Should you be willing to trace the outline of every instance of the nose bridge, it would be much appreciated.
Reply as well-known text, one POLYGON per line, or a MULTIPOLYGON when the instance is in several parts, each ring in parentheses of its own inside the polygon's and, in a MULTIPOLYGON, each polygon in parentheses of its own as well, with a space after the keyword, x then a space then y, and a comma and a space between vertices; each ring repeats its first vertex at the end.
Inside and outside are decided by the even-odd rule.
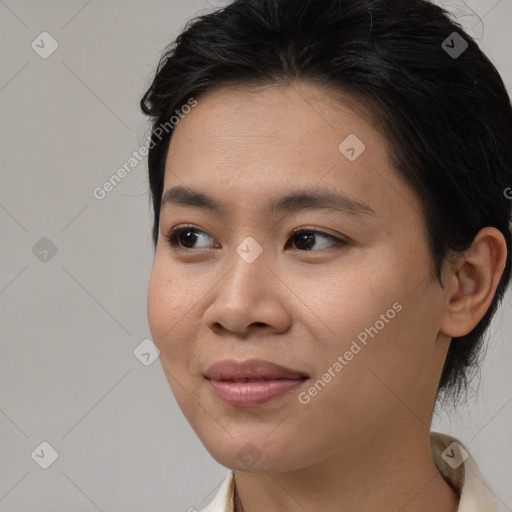
POLYGON ((263 248, 253 237, 246 237, 233 248, 233 252, 227 260, 229 268, 223 273, 224 277, 220 282, 216 291, 213 302, 206 313, 206 322, 211 325, 216 324, 221 324, 226 328, 232 331, 243 331, 255 322, 271 324, 275 321, 268 317, 276 314, 275 305, 271 306, 263 297, 265 287, 269 277, 264 275, 268 271, 266 259, 264 257, 263 248))
POLYGON ((244 292, 245 297, 249 293, 253 294, 254 290, 244 289, 238 291, 237 287, 248 287, 253 288, 262 282, 265 270, 266 260, 263 247, 256 239, 251 236, 247 236, 236 246, 230 259, 230 263, 232 267, 229 278, 231 291, 244 292))
POLYGON ((266 327, 276 332, 285 332, 290 328, 291 316, 284 303, 284 297, 278 294, 279 285, 273 272, 268 267, 271 262, 268 253, 271 249, 265 249, 254 237, 248 236, 239 241, 237 245, 233 247, 229 258, 225 258, 230 268, 226 268, 222 278, 215 290, 211 304, 204 313, 204 321, 208 327, 218 333, 217 329, 221 326, 230 332, 242 333, 253 327, 266 327))
POLYGON ((263 247, 256 239, 251 236, 247 236, 237 245, 235 251, 238 256, 242 260, 248 265, 252 265, 260 259, 260 265, 263 258, 263 247))

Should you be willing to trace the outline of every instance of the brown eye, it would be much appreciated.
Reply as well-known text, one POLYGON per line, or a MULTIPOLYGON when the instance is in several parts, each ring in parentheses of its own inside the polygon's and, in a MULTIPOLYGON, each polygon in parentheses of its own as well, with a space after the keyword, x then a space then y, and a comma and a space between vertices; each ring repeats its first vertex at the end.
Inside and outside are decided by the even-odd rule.
MULTIPOLYGON (((317 238, 321 238, 333 240, 334 244, 329 245, 342 245, 346 244, 346 242, 331 235, 315 230, 310 230, 302 229, 294 232, 291 239, 296 247, 301 250, 305 250, 309 251, 313 249, 313 248, 317 242, 317 238)), ((321 249, 326 247, 320 247, 321 249)))
POLYGON ((189 247, 189 244, 192 245, 197 241, 197 235, 193 229, 184 229, 186 230, 181 230, 177 235, 177 240, 181 245, 185 247, 189 247))
MULTIPOLYGON (((194 244, 199 240, 204 237, 201 235, 206 235, 206 237, 211 238, 203 231, 193 227, 189 226, 174 229, 171 233, 165 236, 169 244, 174 248, 189 249, 193 249, 194 244)), ((208 245, 205 246, 200 248, 208 247, 208 245)))

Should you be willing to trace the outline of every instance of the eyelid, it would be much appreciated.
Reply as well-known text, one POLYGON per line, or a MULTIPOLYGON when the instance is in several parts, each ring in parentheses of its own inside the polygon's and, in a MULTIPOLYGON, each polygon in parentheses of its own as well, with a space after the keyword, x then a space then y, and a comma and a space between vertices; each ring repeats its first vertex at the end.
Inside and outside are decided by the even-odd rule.
POLYGON ((196 251, 208 248, 191 249, 181 246, 176 239, 180 232, 189 229, 206 234, 208 236, 213 239, 214 238, 204 230, 194 225, 188 224, 180 224, 170 230, 170 232, 164 234, 164 238, 171 247, 176 250, 192 251, 196 251))
POLYGON ((322 235, 323 236, 331 238, 339 241, 348 243, 348 240, 346 240, 337 235, 334 235, 327 232, 323 230, 318 228, 310 227, 304 226, 306 227, 302 227, 294 229, 290 234, 290 236, 292 236, 300 232, 309 232, 322 235))

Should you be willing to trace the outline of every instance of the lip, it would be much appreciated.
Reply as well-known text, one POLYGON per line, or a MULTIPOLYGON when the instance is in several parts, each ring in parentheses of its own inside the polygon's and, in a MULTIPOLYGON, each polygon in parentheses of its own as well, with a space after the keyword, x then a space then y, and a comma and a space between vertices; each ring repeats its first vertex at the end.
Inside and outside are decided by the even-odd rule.
POLYGON ((215 363, 209 367, 205 373, 205 377, 211 380, 236 380, 249 378, 253 379, 260 378, 264 378, 269 380, 282 379, 301 379, 305 377, 309 377, 305 372, 280 365, 269 361, 257 359, 244 360, 246 361, 226 360, 222 360, 215 363))
POLYGON ((246 407, 261 405, 276 397, 293 390, 303 384, 310 377, 304 372, 263 360, 253 359, 244 361, 226 360, 219 361, 209 367, 205 374, 205 378, 209 381, 210 388, 224 402, 231 406, 246 407), (258 381, 248 381, 244 379, 266 379, 258 381))

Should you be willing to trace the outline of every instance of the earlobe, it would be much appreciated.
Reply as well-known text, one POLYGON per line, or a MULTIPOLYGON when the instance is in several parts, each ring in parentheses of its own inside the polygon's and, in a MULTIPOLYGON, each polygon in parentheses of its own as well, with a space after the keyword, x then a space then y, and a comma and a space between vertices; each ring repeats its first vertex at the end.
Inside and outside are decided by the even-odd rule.
POLYGON ((506 242, 501 232, 494 227, 487 227, 480 230, 469 249, 461 254, 452 262, 447 264, 446 279, 447 285, 444 292, 445 302, 444 312, 441 320, 440 331, 451 337, 458 337, 466 335, 477 325, 488 309, 494 297, 499 282, 506 264, 507 252, 506 242))

